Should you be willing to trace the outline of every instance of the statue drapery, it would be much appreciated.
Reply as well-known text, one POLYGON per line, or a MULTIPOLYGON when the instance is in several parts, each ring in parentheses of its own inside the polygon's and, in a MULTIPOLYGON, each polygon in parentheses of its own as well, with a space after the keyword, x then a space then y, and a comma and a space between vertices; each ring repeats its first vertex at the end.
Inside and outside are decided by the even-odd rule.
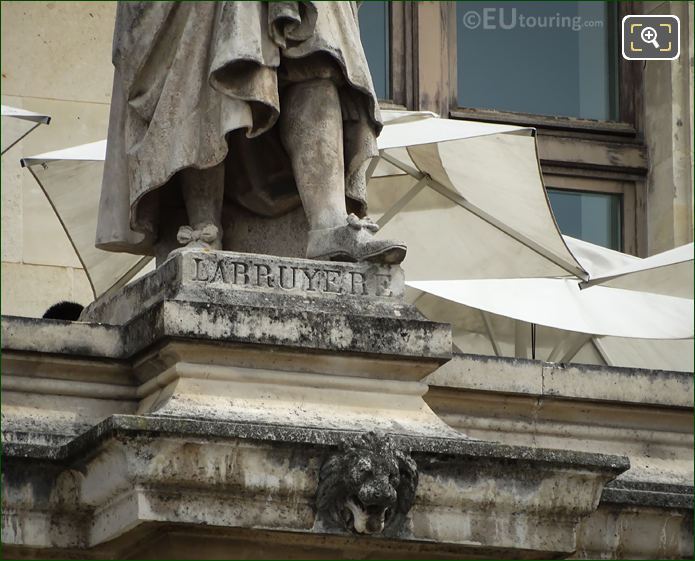
POLYGON ((362 216, 367 208, 363 181, 356 181, 354 174, 365 160, 377 154, 375 138, 381 127, 378 105, 360 40, 356 2, 121 2, 118 6, 113 48, 114 80, 107 150, 97 233, 98 248, 149 255, 157 235, 162 198, 176 198, 176 173, 185 168, 205 169, 226 162, 225 195, 255 213, 271 217, 288 211, 300 204, 288 159, 281 146, 274 126, 279 118, 283 84, 329 76, 338 85, 343 119, 343 145, 348 208, 362 216))

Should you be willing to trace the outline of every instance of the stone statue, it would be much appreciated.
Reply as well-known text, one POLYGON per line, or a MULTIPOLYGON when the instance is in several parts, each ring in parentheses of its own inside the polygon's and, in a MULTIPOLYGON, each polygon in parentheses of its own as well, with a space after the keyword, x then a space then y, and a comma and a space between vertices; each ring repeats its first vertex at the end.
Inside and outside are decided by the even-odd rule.
POLYGON ((225 2, 121 2, 118 6, 113 46, 114 80, 107 150, 97 232, 97 248, 162 257, 164 232, 172 231, 183 246, 223 249, 222 214, 225 199, 263 217, 277 217, 303 204, 309 227, 306 256, 312 259, 400 263, 407 248, 400 242, 373 238, 378 226, 366 218, 366 172, 370 159, 377 154, 376 137, 382 128, 377 101, 360 40, 356 2, 225 2))

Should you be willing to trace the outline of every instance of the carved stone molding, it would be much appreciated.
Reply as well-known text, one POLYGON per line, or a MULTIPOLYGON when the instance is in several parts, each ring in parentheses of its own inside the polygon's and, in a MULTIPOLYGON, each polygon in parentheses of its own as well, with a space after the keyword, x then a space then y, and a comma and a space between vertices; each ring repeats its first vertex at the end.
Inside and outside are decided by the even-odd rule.
POLYGON ((203 547, 209 531, 215 530, 228 548, 250 543, 249 557, 336 557, 340 552, 366 546, 378 556, 418 555, 436 557, 556 558, 569 555, 577 548, 576 531, 581 520, 596 510, 604 484, 629 467, 622 457, 508 446, 462 439, 390 435, 388 439, 356 432, 131 415, 115 415, 64 445, 5 444, 3 463, 3 546, 9 550, 8 558, 30 555, 89 558, 108 558, 181 556, 165 542, 170 532, 183 531, 203 547), (358 497, 367 511, 351 508, 346 504, 358 497), (277 543, 285 538, 292 542, 283 549, 277 543), (155 547, 153 539, 165 539, 155 547))

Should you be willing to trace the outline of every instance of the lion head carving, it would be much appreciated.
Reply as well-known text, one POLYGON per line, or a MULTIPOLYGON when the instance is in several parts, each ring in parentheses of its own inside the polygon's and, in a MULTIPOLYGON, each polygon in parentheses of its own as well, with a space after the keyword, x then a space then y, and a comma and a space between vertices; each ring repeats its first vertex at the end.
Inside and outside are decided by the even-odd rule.
POLYGON ((390 439, 370 432, 350 442, 343 442, 338 451, 329 457, 321 467, 317 495, 317 508, 319 519, 326 525, 362 534, 394 533, 400 529, 413 503, 418 482, 417 466, 410 456, 395 447, 390 439))

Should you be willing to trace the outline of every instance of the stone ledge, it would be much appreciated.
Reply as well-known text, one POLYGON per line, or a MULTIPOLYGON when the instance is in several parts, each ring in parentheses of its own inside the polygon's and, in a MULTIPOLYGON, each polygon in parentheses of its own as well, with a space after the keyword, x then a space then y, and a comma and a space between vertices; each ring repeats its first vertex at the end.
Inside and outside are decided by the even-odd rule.
MULTIPOLYGON (((12 423, 6 438, 14 442, 33 431, 37 443, 42 443, 44 433, 59 433, 67 439, 86 430, 83 420, 91 426, 112 414, 137 412, 170 416, 355 430, 392 430, 406 434, 448 435, 456 433, 433 414, 422 398, 428 387, 419 381, 451 357, 450 326, 429 321, 417 314, 400 314, 399 309, 408 307, 394 298, 382 315, 369 315, 376 310, 371 304, 357 307, 347 314, 338 304, 332 312, 260 305, 212 304, 196 300, 191 293, 191 301, 168 299, 155 289, 156 301, 125 325, 106 328, 96 325, 40 320, 29 321, 13 318, 3 323, 3 357, 6 415, 12 423), (90 415, 73 423, 75 408, 90 415), (85 348, 91 332, 95 335, 97 346, 85 348), (107 349, 108 358, 98 355, 107 349)), ((222 287, 220 294, 231 301, 237 298, 233 288, 222 287)), ((160 281, 167 267, 147 277, 145 281, 160 281)), ((256 304, 268 304, 266 300, 256 298, 256 304)))
POLYGON ((454 353, 451 361, 429 376, 425 381, 430 385, 471 391, 505 393, 548 398, 582 400, 612 403, 664 406, 692 409, 694 404, 694 382, 692 373, 632 368, 571 364, 549 363, 537 360, 454 353))
POLYGON ((661 484, 650 482, 627 481, 622 479, 613 481, 607 484, 602 493, 601 504, 605 503, 669 509, 683 509, 692 511, 694 507, 694 501, 693 497, 694 489, 693 485, 683 485, 661 484))
MULTIPOLYGON (((291 555, 296 559, 364 559, 366 550, 372 559, 462 559, 461 546, 414 540, 409 541, 406 547, 398 540, 376 537, 325 535, 314 536, 285 531, 270 531, 257 529, 200 527, 194 532, 182 525, 162 523, 144 523, 129 534, 86 552, 82 549, 47 549, 14 546, 3 543, 3 551, 8 559, 57 559, 100 559, 109 560, 118 559, 125 548, 123 544, 136 542, 140 547, 136 548, 138 559, 198 559, 202 557, 209 559, 229 560, 232 548, 236 559, 286 559, 291 555)), ((545 552, 513 548, 506 550, 471 545, 465 559, 544 559, 545 552)), ((134 548, 130 546, 125 550, 132 553, 134 548)))
MULTIPOLYGON (((60 446, 52 446, 15 443, 4 443, 3 456, 62 462, 70 461, 111 438, 122 436, 157 436, 174 434, 186 436, 203 436, 213 438, 238 438, 262 441, 334 446, 340 443, 342 438, 356 434, 355 431, 332 430, 229 422, 133 415, 112 415, 85 433, 60 446)), ((464 438, 420 438, 393 434, 392 438, 397 445, 417 453, 439 454, 502 460, 547 463, 560 466, 573 466, 584 469, 608 470, 616 475, 629 468, 629 461, 626 457, 582 452, 507 445, 464 438)))
POLYGON ((450 326, 421 319, 379 317, 257 307, 217 305, 194 302, 164 301, 140 315, 122 327, 6 316, 2 318, 2 349, 122 359, 129 359, 147 347, 169 338, 186 338, 269 347, 283 347, 296 349, 397 357, 401 359, 429 360, 436 364, 442 364, 451 358, 450 326))
POLYGON ((128 357, 124 344, 121 327, 100 324, 13 316, 2 316, 0 323, 0 331, 2 335, 2 351, 12 350, 45 354, 66 355, 73 357, 85 357, 111 359, 123 359, 128 357))
MULTIPOLYGON (((607 400, 593 394, 602 387, 601 380, 595 380, 594 391, 565 393, 556 389, 551 392, 543 392, 543 368, 563 367, 533 360, 454 353, 451 361, 424 380, 431 386, 474 391, 517 394, 528 396, 594 400, 619 403, 635 403, 641 405, 669 406, 693 409, 693 377, 691 373, 585 365, 572 365, 572 370, 566 372, 566 376, 580 376, 585 372, 599 376, 607 383, 623 380, 627 383, 636 379, 653 380, 649 391, 632 398, 607 400)), ((160 329, 159 335, 150 338, 144 332, 145 339, 126 341, 120 326, 8 316, 1 316, 2 349, 83 357, 127 359, 149 342, 169 335, 175 336, 176 332, 168 333, 154 322, 149 325, 160 329)))
MULTIPOLYGON (((214 527, 290 532, 307 546, 342 537, 354 539, 349 532, 325 527, 316 518, 314 501, 320 468, 328 456, 338 451, 341 443, 359 435, 351 432, 120 415, 112 417, 62 447, 11 444, 5 446, 4 544, 32 548, 67 548, 98 555, 98 547, 115 539, 124 539, 140 526, 156 523, 178 524, 192 534, 214 527)), ((622 457, 517 447, 455 439, 392 436, 394 445, 412 455, 420 477, 415 502, 405 522, 384 538, 397 538, 396 551, 402 554, 427 543, 437 544, 437 551, 461 555, 491 555, 503 552, 506 557, 553 557, 572 553, 578 521, 596 509, 603 485, 628 467, 628 460, 622 457)))

